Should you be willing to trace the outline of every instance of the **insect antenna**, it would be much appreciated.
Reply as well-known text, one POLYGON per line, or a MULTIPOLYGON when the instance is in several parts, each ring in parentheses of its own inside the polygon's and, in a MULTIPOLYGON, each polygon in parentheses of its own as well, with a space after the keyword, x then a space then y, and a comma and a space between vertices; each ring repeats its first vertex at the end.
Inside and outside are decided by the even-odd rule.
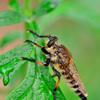
POLYGON ((48 35, 39 35, 32 31, 33 30, 28 30, 27 32, 29 33, 30 32, 40 38, 46 38, 44 37, 50 38, 52 36, 48 35))

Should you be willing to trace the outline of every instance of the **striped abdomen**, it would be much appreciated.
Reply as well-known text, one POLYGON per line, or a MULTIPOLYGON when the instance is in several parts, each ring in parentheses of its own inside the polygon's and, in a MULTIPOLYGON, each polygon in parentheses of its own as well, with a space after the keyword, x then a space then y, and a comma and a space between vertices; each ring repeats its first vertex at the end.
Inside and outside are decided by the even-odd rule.
POLYGON ((61 72, 63 76, 67 82, 70 87, 71 87, 73 91, 75 91, 76 94, 83 100, 87 100, 87 94, 83 85, 83 84, 80 79, 79 75, 76 73, 74 73, 70 71, 70 72, 63 71, 61 72))

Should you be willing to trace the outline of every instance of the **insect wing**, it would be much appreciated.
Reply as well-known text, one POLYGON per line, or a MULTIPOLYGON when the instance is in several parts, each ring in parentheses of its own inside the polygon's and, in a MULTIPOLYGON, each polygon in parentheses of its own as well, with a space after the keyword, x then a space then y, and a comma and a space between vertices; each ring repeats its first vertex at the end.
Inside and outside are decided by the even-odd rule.
POLYGON ((69 51, 65 46, 62 45, 60 46, 61 50, 61 55, 62 55, 61 59, 62 57, 61 62, 62 67, 63 65, 64 71, 68 74, 64 75, 64 77, 66 80, 68 84, 72 89, 72 90, 76 91, 80 91, 80 93, 77 93, 77 95, 82 94, 85 96, 87 96, 87 94, 84 86, 78 73, 78 71, 74 63, 73 64, 73 60, 70 52, 69 51))

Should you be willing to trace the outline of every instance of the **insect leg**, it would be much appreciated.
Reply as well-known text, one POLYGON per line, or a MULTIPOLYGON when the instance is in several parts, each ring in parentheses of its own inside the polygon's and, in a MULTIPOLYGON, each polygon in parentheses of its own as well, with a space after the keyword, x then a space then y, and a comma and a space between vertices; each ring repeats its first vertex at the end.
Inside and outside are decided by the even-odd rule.
POLYGON ((53 75, 51 76, 53 77, 58 76, 55 74, 53 75))
POLYGON ((42 51, 46 54, 51 54, 44 48, 46 47, 43 47, 36 43, 30 40, 26 40, 25 42, 29 42, 40 48, 41 48, 42 51))
POLYGON ((32 31, 33 30, 29 30, 26 32, 30 32, 40 38, 44 38, 45 37, 50 38, 52 36, 48 35, 39 35, 32 31))
POLYGON ((34 59, 24 58, 26 57, 21 57, 21 59, 26 60, 33 62, 35 62, 43 66, 48 66, 50 62, 50 59, 48 58, 45 63, 42 63, 34 59))
POLYGON ((56 100, 56 91, 58 87, 60 81, 61 75, 52 65, 52 68, 56 75, 53 75, 58 77, 58 80, 55 87, 53 91, 54 99, 55 100, 56 100))

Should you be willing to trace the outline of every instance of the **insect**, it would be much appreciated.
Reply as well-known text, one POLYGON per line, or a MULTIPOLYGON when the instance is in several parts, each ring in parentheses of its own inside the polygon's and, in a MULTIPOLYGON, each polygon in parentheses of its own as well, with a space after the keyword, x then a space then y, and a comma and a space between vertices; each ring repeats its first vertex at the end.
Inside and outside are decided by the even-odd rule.
POLYGON ((76 94, 83 100, 87 100, 87 94, 84 86, 81 80, 77 70, 73 61, 72 56, 68 49, 65 46, 61 45, 60 45, 57 43, 58 39, 56 36, 46 35, 39 35, 34 32, 31 30, 27 31, 30 32, 40 38, 49 38, 49 41, 47 42, 45 47, 41 46, 38 44, 30 40, 26 40, 26 42, 29 42, 40 48, 41 48, 41 49, 46 56, 46 62, 44 63, 42 63, 34 59, 24 58, 26 57, 21 57, 21 59, 26 60, 37 63, 43 66, 48 66, 50 64, 55 74, 55 75, 52 76, 57 76, 58 78, 58 80, 53 91, 54 99, 55 100, 56 100, 56 91, 58 87, 61 77, 61 73, 65 79, 70 87, 71 87, 73 91, 75 91, 76 94))

